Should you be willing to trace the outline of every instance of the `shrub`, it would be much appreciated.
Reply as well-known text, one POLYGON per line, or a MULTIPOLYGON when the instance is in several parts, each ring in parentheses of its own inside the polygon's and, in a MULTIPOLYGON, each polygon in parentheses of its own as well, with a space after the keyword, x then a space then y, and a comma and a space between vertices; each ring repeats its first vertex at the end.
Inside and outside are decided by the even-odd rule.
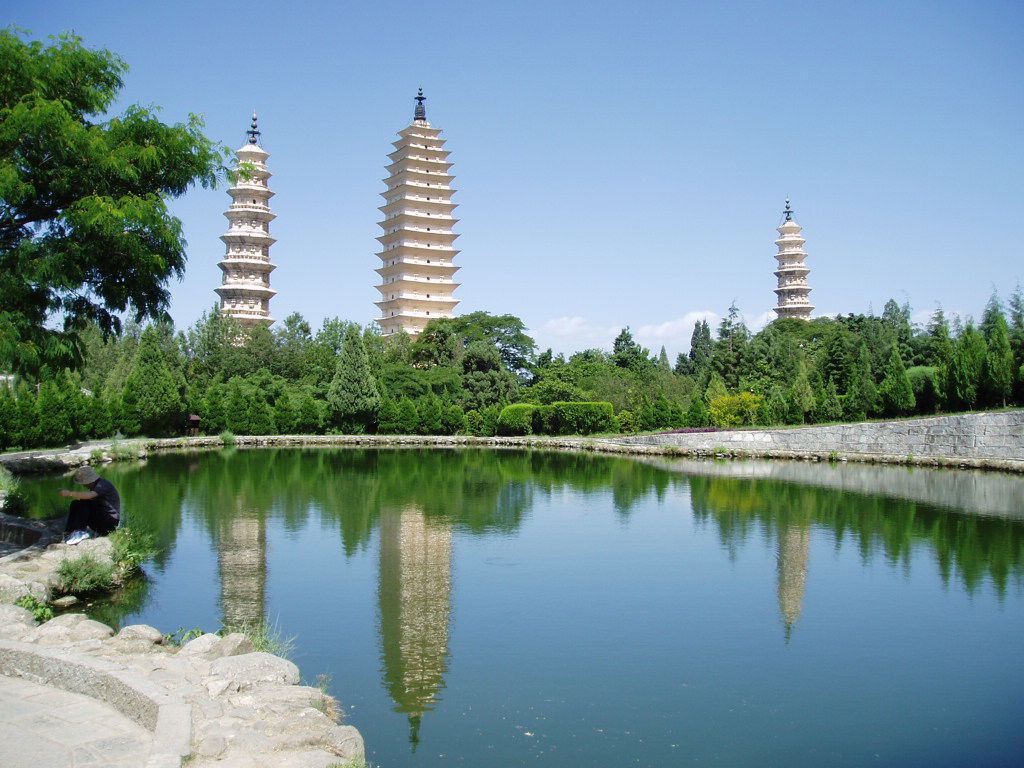
POLYGON ((578 434, 583 435, 596 433, 617 431, 617 423, 615 418, 613 405, 609 402, 555 402, 550 407, 553 413, 554 431, 550 434, 578 434))
POLYGON ((157 553, 153 538, 150 534, 139 532, 132 528, 125 526, 114 531, 110 536, 112 544, 111 556, 117 569, 118 582, 140 571, 142 563, 151 558, 157 553))
POLYGON ((537 407, 530 404, 515 404, 504 407, 497 420, 497 433, 503 435, 515 436, 533 434, 533 414, 537 407))
POLYGON ((37 621, 41 623, 48 621, 54 617, 54 613, 51 607, 44 602, 31 595, 24 595, 13 604, 30 610, 37 621))
POLYGON ((636 420, 633 414, 627 410, 621 410, 617 416, 619 430, 623 433, 634 433, 638 431, 636 420))
POLYGON ((480 413, 476 410, 470 410, 465 413, 466 429, 467 433, 471 435, 479 436, 483 434, 483 419, 480 413))
POLYGON ((99 591, 106 591, 112 589, 115 584, 114 564, 100 561, 96 556, 86 553, 74 559, 68 559, 61 562, 56 571, 58 579, 57 590, 63 594, 86 594, 99 591))
POLYGON ((550 435, 557 434, 557 429, 555 409, 552 405, 537 405, 532 414, 532 431, 536 434, 546 434, 550 435))
POLYGON ((219 436, 224 446, 232 446, 236 445, 237 441, 235 434, 231 430, 226 430, 221 432, 219 436))
POLYGON ((0 492, 5 493, 0 511, 12 515, 25 515, 29 509, 29 502, 28 498, 21 488, 21 481, 5 468, 0 467, 0 492))
POLYGON ((735 395, 726 395, 715 398, 710 404, 711 417, 714 424, 722 427, 750 425, 756 423, 758 413, 763 397, 749 392, 742 392, 735 395))

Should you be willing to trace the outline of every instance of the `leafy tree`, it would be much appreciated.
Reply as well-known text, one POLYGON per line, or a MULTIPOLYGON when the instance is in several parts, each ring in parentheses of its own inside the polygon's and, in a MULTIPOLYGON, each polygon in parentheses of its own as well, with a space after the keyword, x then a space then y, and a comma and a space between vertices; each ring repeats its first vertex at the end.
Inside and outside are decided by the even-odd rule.
POLYGON ((143 333, 131 372, 125 385, 123 402, 134 409, 133 417, 137 418, 139 430, 147 435, 159 436, 171 433, 181 426, 183 403, 166 357, 159 344, 159 332, 155 325, 149 325, 143 333))
POLYGON ((887 364, 883 380, 879 386, 879 395, 883 411, 886 415, 893 416, 907 415, 912 412, 916 404, 914 393, 901 356, 898 345, 894 345, 887 364))
POLYGON ((300 313, 294 312, 286 317, 283 322, 274 332, 277 351, 274 370, 282 376, 291 380, 297 380, 306 375, 309 356, 313 341, 312 332, 309 324, 300 313))
POLYGON ((716 372, 712 374, 704 396, 705 401, 709 404, 714 400, 728 395, 729 393, 725 383, 721 376, 716 372))
POLYGON ((186 258, 181 222, 168 212, 167 202, 197 183, 213 187, 226 159, 222 148, 203 136, 201 119, 191 115, 185 124, 166 125, 156 118, 155 108, 130 107, 120 116, 107 116, 123 85, 126 62, 109 51, 87 49, 79 37, 66 33, 49 45, 27 41, 14 29, 0 30, 0 297, 0 365, 24 372, 36 371, 43 365, 75 365, 81 363, 81 333, 90 320, 106 334, 120 330, 119 313, 131 310, 139 317, 163 317, 168 301, 167 280, 183 274, 186 258))
POLYGON ((39 427, 40 415, 36 393, 23 383, 17 390, 16 395, 15 423, 13 432, 15 436, 11 442, 25 448, 34 448, 42 443, 42 437, 39 427))
POLYGON ((327 401, 330 409, 332 423, 352 433, 363 433, 375 426, 380 399, 376 383, 370 370, 368 358, 357 326, 352 325, 347 331, 341 353, 337 359, 335 374, 327 393, 327 401))
POLYGON ((712 423, 717 426, 730 427, 749 425, 756 423, 763 399, 760 395, 748 392, 742 392, 735 395, 728 395, 717 398, 710 403, 709 407, 712 423))
POLYGON ((462 375, 463 404, 466 408, 479 410, 489 405, 504 404, 512 400, 516 392, 518 382, 515 376, 504 368, 498 349, 488 342, 474 341, 469 344, 461 361, 462 375))

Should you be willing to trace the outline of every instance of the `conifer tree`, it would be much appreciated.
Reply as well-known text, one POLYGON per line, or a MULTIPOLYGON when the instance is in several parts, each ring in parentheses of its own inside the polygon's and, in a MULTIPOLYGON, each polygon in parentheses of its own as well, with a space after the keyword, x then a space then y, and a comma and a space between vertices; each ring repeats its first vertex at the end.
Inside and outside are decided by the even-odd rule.
POLYGON ((179 389, 160 343, 160 330, 154 325, 149 325, 143 333, 131 372, 125 385, 125 402, 132 401, 140 429, 146 435, 159 436, 179 431, 182 423, 183 405, 179 389))
POLYGON ((988 323, 985 329, 986 343, 987 347, 984 361, 982 389, 985 403, 991 406, 1004 407, 1012 396, 1015 376, 1013 351, 1010 342, 1009 329, 1001 307, 996 307, 987 319, 988 323))
POLYGON ((259 435, 269 435, 276 434, 273 409, 261 393, 250 390, 247 408, 248 434, 259 435))
POLYGON ((441 420, 440 418, 442 434, 449 435, 453 435, 458 434, 464 431, 466 427, 466 416, 462 408, 456 404, 452 403, 442 404, 441 420))
POLYGON ((897 345, 893 345, 889 360, 886 366, 884 378, 879 387, 879 395, 884 413, 889 416, 899 416, 906 415, 912 412, 916 403, 912 387, 897 345))
POLYGON ((38 399, 39 415, 39 433, 43 445, 64 445, 72 435, 72 424, 67 401, 62 395, 61 389, 53 379, 42 382, 38 399))
POLYGON ((684 426, 691 428, 700 428, 710 426, 711 417, 706 403, 703 397, 696 393, 692 398, 683 416, 684 426))
POLYGON ((836 387, 832 381, 828 381, 824 388, 823 393, 816 415, 816 419, 819 423, 834 422, 842 420, 843 416, 843 411, 836 387))
POLYGON ((850 386, 847 392, 849 404, 845 415, 852 420, 862 420, 878 412, 878 394, 871 363, 872 357, 866 343, 862 342, 859 349, 850 386))
POLYGON ((316 434, 321 431, 320 412, 314 399, 311 393, 307 391, 303 395, 300 401, 298 415, 298 419, 296 429, 303 434, 316 434))
POLYGON ((987 348, 984 338, 969 320, 956 340, 950 364, 943 372, 943 392, 947 410, 968 410, 976 407, 980 399, 980 384, 982 379, 987 348))
POLYGON ((704 398, 707 404, 709 404, 719 397, 727 396, 729 393, 725 383, 721 376, 715 371, 712 375, 705 392, 704 398))
POLYGON ((368 358, 358 326, 353 324, 347 330, 341 352, 337 360, 335 373, 327 392, 327 401, 333 424, 351 433, 363 433, 375 426, 380 400, 378 389, 370 368, 368 358))
POLYGON ((663 371, 667 372, 671 371, 671 367, 665 346, 662 344, 658 358, 658 367, 663 371))
POLYGON ((101 396, 95 394, 87 400, 87 407, 89 414, 89 424, 88 437, 95 439, 105 438, 111 435, 114 430, 106 400, 101 396))
POLYGON ((399 429, 399 434, 408 435, 413 435, 418 434, 420 426, 420 416, 416 404, 410 399, 403 399, 398 405, 399 415, 398 421, 399 429))
POLYGON ((419 409, 419 426, 418 433, 425 435, 437 435, 443 433, 442 426, 442 407, 440 401, 432 392, 430 395, 422 400, 419 409))
POLYGON ((806 361, 801 357, 797 367, 797 374, 791 387, 790 398, 794 411, 801 423, 805 423, 808 415, 812 412, 816 404, 815 394, 809 376, 806 361))
POLYGON ((15 427, 13 431, 15 436, 14 443, 24 448, 34 448, 40 444, 39 413, 37 398, 35 391, 22 383, 16 393, 15 427))
POLYGON ((285 390, 277 399, 274 405, 274 421, 276 425, 276 430, 278 434, 294 434, 298 417, 298 410, 294 403, 293 398, 289 392, 285 390))
POLYGON ((689 356, 692 363, 692 372, 696 375, 710 367, 713 347, 713 342, 710 327, 706 319, 695 324, 691 337, 689 356))
POLYGON ((254 433, 250 430, 248 396, 243 380, 239 377, 233 377, 228 383, 225 413, 225 420, 226 428, 236 434, 248 435, 254 433))
POLYGON ((382 397, 381 404, 378 414, 378 432, 381 434, 399 434, 401 430, 399 407, 397 403, 390 397, 382 397))

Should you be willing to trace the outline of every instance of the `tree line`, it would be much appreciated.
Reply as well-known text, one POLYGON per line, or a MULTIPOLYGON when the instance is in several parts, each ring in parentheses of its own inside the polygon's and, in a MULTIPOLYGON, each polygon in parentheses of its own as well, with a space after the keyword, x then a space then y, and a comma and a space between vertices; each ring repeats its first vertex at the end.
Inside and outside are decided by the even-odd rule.
POLYGON ((820 423, 953 412, 1024 404, 1024 298, 1019 287, 1005 303, 994 293, 978 322, 947 318, 940 308, 920 328, 912 321, 910 306, 888 301, 881 315, 851 315, 809 321, 779 320, 752 334, 734 305, 713 331, 707 320, 695 324, 690 350, 671 363, 663 347, 657 355, 640 346, 625 327, 608 350, 590 349, 567 355, 538 350, 519 317, 478 312, 456 318, 433 320, 416 340, 403 333, 385 337, 372 327, 330 317, 316 332, 298 312, 275 327, 244 328, 213 307, 189 328, 177 332, 169 323, 127 324, 120 333, 106 333, 96 324, 82 331, 83 364, 76 368, 41 367, 37 375, 22 375, 14 388, 0 388, 0 449, 41 447, 110 436, 165 436, 182 434, 187 414, 198 415, 206 434, 463 434, 603 432, 820 423), (605 405, 567 407, 565 403, 605 405))

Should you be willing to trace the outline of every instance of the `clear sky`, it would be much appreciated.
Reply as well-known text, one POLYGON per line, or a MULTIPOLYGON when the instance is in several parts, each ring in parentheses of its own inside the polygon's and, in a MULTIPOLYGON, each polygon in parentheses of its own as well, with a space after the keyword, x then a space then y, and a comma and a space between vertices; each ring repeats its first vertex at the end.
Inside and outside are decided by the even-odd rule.
MULTIPOLYGON (((298 310, 315 326, 327 315, 368 322, 375 316, 376 225, 390 142, 411 119, 416 86, 424 86, 429 120, 445 131, 456 174, 461 312, 513 313, 523 318, 541 345, 563 350, 609 345, 617 329, 628 324, 644 345, 685 351, 695 316, 723 314, 733 299, 753 324, 764 323, 774 302, 775 230, 787 195, 805 232, 816 313, 878 312, 890 296, 926 316, 939 301, 948 311, 978 314, 995 285, 1005 296, 1024 275, 1024 3, 1010 2, 825 2, 480 2, 200 2, 6 1, 6 18, 39 38, 72 28, 91 45, 119 52, 131 66, 121 104, 158 104, 169 121, 204 114, 209 136, 240 147, 252 108, 258 109, 275 189, 273 313, 279 320, 298 310)), ((228 194, 198 189, 173 204, 189 240, 189 273, 173 290, 172 314, 178 326, 190 324, 215 300, 228 194)))

